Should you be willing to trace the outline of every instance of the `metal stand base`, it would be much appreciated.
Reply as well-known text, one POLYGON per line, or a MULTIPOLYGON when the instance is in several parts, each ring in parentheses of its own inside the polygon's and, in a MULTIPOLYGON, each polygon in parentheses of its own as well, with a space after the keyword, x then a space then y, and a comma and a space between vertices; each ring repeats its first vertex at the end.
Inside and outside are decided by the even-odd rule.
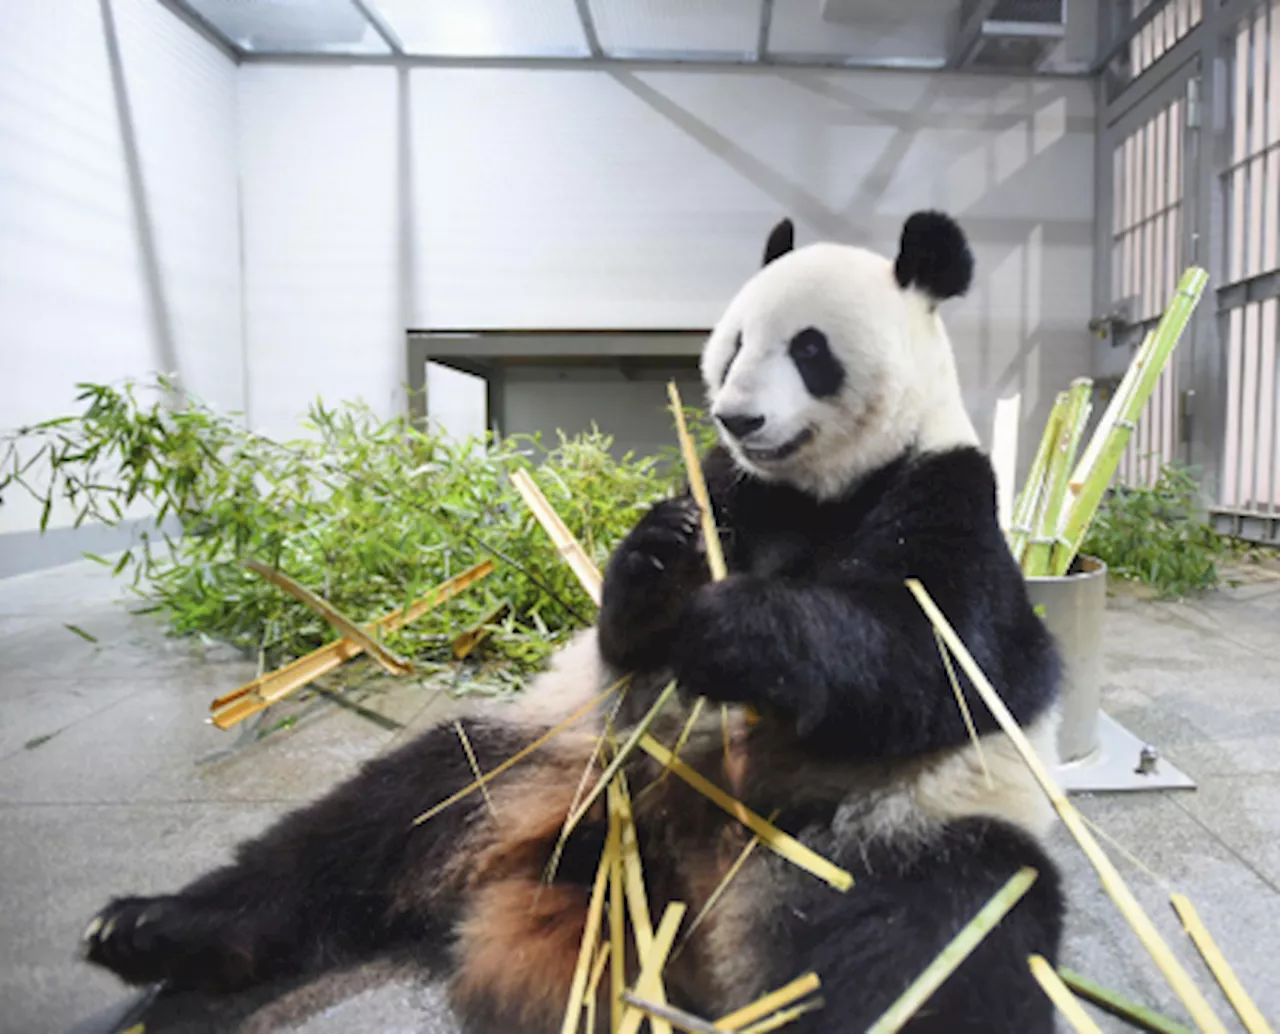
POLYGON ((1062 788, 1069 793, 1195 789, 1195 782, 1162 757, 1143 754, 1151 748, 1104 712, 1098 714, 1099 747, 1085 758, 1058 766, 1056 773, 1062 788))

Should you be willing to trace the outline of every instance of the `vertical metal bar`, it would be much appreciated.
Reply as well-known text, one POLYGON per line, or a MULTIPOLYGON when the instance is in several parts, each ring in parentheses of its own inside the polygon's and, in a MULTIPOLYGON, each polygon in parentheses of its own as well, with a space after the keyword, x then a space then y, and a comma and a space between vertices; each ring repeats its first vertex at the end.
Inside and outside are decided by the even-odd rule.
POLYGON ((1260 353, 1258 389, 1257 447, 1255 483, 1256 506, 1261 511, 1273 512, 1276 504, 1277 487, 1274 480, 1276 423, 1277 345, 1277 299, 1270 299, 1262 304, 1260 334, 1260 353))
POLYGON ((1258 388, 1260 332, 1260 303, 1252 302, 1245 307, 1244 318, 1243 368, 1241 373, 1240 472, 1240 505, 1250 508, 1257 506, 1256 477, 1258 388))
POLYGON ((1239 481, 1240 425, 1240 373, 1242 365, 1244 326, 1243 310, 1235 307, 1228 315, 1228 341, 1226 411, 1224 426, 1222 491, 1220 497, 1224 506, 1237 507, 1240 500, 1239 481))
POLYGON ((764 63, 768 61, 769 41, 773 14, 774 0, 761 0, 760 7, 755 56, 756 63, 764 63))

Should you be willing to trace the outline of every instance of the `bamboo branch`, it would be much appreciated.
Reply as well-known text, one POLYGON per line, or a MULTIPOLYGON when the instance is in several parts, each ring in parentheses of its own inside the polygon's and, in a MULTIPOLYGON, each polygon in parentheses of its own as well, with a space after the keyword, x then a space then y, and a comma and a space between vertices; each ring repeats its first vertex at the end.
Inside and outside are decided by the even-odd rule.
MULTIPOLYGON (((635 991, 637 995, 656 1001, 662 1005, 667 1005, 662 980, 662 972, 685 912, 685 906, 678 901, 668 904, 648 952, 643 957, 640 975, 636 983, 635 991)), ((631 1005, 624 1013, 620 1034, 637 1034, 646 1014, 631 1005)), ((654 1034, 670 1034, 670 1024, 656 1016, 650 1019, 654 1034)))
POLYGON ((1024 555, 1022 565, 1024 572, 1033 577, 1048 574, 1054 548, 1062 526, 1063 506, 1066 499, 1069 479, 1087 418, 1092 382, 1086 378, 1078 378, 1071 384, 1055 444, 1049 458, 1043 504, 1024 555))
POLYGON ((601 573, 525 469, 518 469, 511 474, 511 481, 535 517, 551 539, 558 552, 567 562, 592 600, 598 607, 601 601, 602 587, 601 573))
POLYGON ((786 1008, 805 996, 818 990, 821 985, 818 976, 810 972, 763 996, 747 1006, 728 1014, 717 1021, 717 1026, 729 1031, 741 1031, 777 1011, 786 1008))
POLYGON ((1027 540, 1030 536, 1043 500, 1044 485, 1050 457, 1061 428, 1067 401, 1066 393, 1057 395, 1026 481, 1015 503, 1011 527, 1008 536, 1011 551, 1020 564, 1023 558, 1027 540))
POLYGON ((1078 1034, 1102 1034, 1100 1028, 1087 1014, 1057 973, 1044 958, 1038 955, 1032 955, 1029 960, 1031 972, 1046 994, 1078 1034))
POLYGON ((907 988, 897 1000, 868 1030, 868 1034, 896 1034, 1020 900, 1039 876, 1033 868, 1024 867, 1012 876, 1006 883, 955 936, 943 950, 907 988))
MULTIPOLYGON (((277 670, 266 674, 214 700, 210 706, 213 725, 225 730, 263 710, 364 652, 364 647, 351 639, 343 638, 323 646, 277 670)), ((486 560, 445 581, 408 607, 392 611, 365 627, 366 631, 392 632, 411 622, 442 603, 456 596, 495 570, 493 560, 486 560)))
POLYGON ((1057 810, 1064 823, 1097 871, 1103 886, 1142 942, 1174 991, 1183 1002, 1204 1034, 1226 1034, 1226 1029, 1167 945, 1108 857, 1057 784, 994 688, 920 582, 910 578, 906 584, 965 672, 1057 810))
POLYGON ((407 675, 413 672, 412 665, 392 652, 359 625, 341 613, 337 608, 284 573, 253 559, 247 559, 242 562, 244 567, 268 581, 303 603, 321 616, 341 634, 358 645, 373 658, 389 673, 395 675, 407 675))
POLYGON ((571 985, 569 999, 561 1029, 561 1034, 574 1034, 578 1028, 583 1005, 583 999, 590 976, 593 958, 598 942, 610 864, 611 853, 618 850, 617 838, 611 837, 607 841, 599 862, 588 907, 584 932, 580 944, 579 955, 571 985))
POLYGON ((1189 1029, 1125 998, 1117 993, 1104 988, 1075 972, 1065 968, 1059 968, 1059 974, 1067 985, 1074 993, 1133 1026, 1157 1034, 1194 1034, 1189 1029))

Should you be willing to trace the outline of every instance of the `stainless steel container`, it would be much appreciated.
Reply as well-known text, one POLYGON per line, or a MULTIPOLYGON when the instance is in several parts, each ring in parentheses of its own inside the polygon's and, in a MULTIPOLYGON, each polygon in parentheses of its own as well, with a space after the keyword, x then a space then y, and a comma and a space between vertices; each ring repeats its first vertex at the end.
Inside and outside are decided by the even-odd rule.
POLYGON ((1061 704, 1062 712, 1058 738, 1059 759, 1062 764, 1081 761, 1099 749, 1100 696, 1102 681, 1102 630, 1106 605, 1106 565, 1095 557, 1079 556, 1072 572, 1064 577, 1027 577, 1027 587, 1033 606, 1037 607, 1059 647, 1064 664, 1061 704))

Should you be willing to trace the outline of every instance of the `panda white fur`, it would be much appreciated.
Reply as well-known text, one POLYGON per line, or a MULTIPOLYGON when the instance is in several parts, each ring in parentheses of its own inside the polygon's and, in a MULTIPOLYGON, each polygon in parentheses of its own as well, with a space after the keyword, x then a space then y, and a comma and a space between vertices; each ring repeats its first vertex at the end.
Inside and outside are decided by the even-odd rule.
MULTIPOLYGON (((1057 958, 1063 911, 1057 870, 1038 842, 1052 815, 1041 793, 979 699, 964 683, 990 780, 972 746, 930 628, 903 583, 919 576, 1038 746, 1051 757, 1059 661, 996 524, 994 477, 965 412, 938 302, 967 290, 973 262, 961 230, 946 215, 919 212, 906 222, 896 262, 859 248, 822 243, 795 250, 789 221, 769 236, 764 265, 733 300, 705 346, 701 371, 723 442, 704 461, 731 576, 711 584, 688 495, 656 504, 618 547, 607 570, 599 622, 569 645, 511 708, 466 724, 483 769, 491 769, 627 671, 635 674, 616 721, 632 724, 674 674, 685 696, 651 730, 672 744, 694 698, 754 705, 762 720, 740 728, 727 755, 718 707, 708 707, 681 757, 856 877, 855 887, 842 894, 766 850, 756 850, 666 973, 672 1003, 716 1017, 811 969, 821 976, 826 1005, 790 1029, 824 1033, 864 1031, 975 912, 1022 865, 1040 872, 1034 888, 906 1027, 912 1033, 1034 1034, 1053 1030, 1052 1008, 1028 975, 1028 954, 1057 958)), ((557 1031, 563 1014, 607 819, 597 808, 570 838, 551 886, 540 880, 604 719, 603 707, 492 784, 493 814, 475 794, 416 827, 412 819, 473 779, 455 731, 444 727, 368 764, 356 777, 241 848, 236 862, 167 897, 114 899, 89 926, 86 956, 129 981, 225 992, 402 948, 449 980, 453 1004, 466 1031, 557 1031)), ((628 768, 652 909, 678 899, 695 915, 748 841, 743 827, 643 757, 628 768)))

